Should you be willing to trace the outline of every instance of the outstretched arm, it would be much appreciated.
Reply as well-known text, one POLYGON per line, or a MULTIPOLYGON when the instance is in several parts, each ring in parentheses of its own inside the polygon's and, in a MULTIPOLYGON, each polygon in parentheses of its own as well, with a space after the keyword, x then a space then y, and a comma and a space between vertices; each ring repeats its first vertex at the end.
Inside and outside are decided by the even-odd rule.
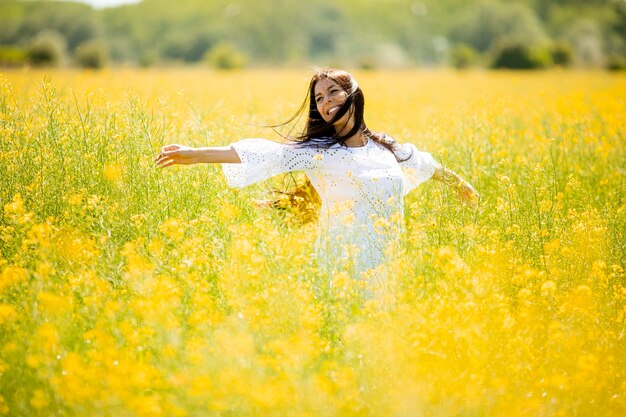
POLYGON ((473 205, 476 206, 481 197, 473 187, 473 186, 463 179, 457 174, 451 170, 442 167, 435 170, 432 179, 442 182, 454 189, 460 199, 473 205))
POLYGON ((242 163, 236 151, 231 146, 195 148, 182 145, 172 144, 164 147, 155 159, 156 164, 163 168, 176 164, 218 163, 242 163))

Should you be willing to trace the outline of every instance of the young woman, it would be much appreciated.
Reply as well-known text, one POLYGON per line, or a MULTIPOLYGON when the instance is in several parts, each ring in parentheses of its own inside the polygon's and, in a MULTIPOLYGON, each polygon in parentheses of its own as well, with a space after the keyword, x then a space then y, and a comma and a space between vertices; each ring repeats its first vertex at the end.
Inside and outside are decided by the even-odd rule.
POLYGON ((403 196, 429 178, 439 180, 454 188, 462 200, 476 204, 479 196, 472 186, 452 171, 441 166, 429 153, 420 151, 412 144, 401 145, 389 136, 369 130, 363 120, 364 100, 363 94, 356 81, 349 73, 341 70, 329 69, 316 72, 310 81, 308 98, 291 121, 308 108, 308 117, 305 130, 302 135, 281 143, 263 139, 244 139, 223 147, 193 148, 181 145, 164 146, 155 161, 164 168, 174 164, 221 163, 229 187, 244 187, 279 174, 295 171, 304 171, 321 200, 318 224, 319 235, 314 249, 320 265, 326 265, 330 270, 344 266, 347 261, 358 274, 383 263, 390 255, 387 249, 399 238, 404 219, 403 196))

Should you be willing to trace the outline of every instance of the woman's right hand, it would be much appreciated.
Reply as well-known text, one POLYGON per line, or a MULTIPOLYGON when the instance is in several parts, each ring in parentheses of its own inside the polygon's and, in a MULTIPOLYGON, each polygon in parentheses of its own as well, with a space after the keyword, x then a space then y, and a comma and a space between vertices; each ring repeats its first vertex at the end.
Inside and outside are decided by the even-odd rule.
POLYGON ((196 149, 191 147, 175 144, 164 146, 159 154, 155 159, 156 164, 163 168, 176 164, 192 164, 196 163, 196 149))

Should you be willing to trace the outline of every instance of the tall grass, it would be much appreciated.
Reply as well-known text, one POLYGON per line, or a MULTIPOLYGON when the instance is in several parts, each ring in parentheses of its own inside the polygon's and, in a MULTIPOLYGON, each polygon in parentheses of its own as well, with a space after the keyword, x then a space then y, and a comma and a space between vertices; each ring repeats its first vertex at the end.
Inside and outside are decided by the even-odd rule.
POLYGON ((286 187, 299 176, 287 176, 241 190, 228 189, 218 166, 156 168, 152 160, 163 144, 224 145, 244 137, 274 137, 272 132, 256 126, 287 120, 304 98, 308 73, 283 72, 278 79, 271 72, 207 73, 186 70, 133 72, 120 70, 100 73, 14 71, 0 75, 0 415, 29 416, 237 416, 241 415, 286 416, 517 416, 619 416, 625 413, 626 236, 625 157, 626 78, 620 74, 553 72, 520 74, 421 72, 356 74, 365 93, 367 125, 425 149, 476 186, 483 198, 478 211, 462 206, 445 186, 430 182, 406 197, 406 232, 390 263, 371 274, 385 279, 380 288, 352 278, 348 271, 326 277, 310 257, 316 227, 291 221, 298 214, 258 208, 251 201, 275 187, 286 187))

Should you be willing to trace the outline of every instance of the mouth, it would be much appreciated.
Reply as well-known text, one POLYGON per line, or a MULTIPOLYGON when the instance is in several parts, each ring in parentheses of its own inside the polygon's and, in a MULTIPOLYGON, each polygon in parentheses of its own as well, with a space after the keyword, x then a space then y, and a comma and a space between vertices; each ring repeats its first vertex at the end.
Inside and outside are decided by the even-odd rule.
POLYGON ((340 108, 340 106, 334 106, 327 111, 327 115, 330 116, 331 116, 337 112, 340 108))

